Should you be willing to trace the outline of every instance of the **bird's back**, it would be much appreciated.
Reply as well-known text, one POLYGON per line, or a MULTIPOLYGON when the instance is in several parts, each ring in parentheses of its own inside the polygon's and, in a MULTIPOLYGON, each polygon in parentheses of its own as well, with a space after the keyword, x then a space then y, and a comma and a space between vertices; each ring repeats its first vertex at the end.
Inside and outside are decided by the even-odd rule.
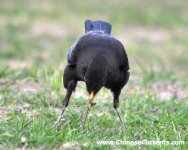
POLYGON ((108 71, 110 74, 109 80, 112 80, 112 78, 115 80, 119 80, 117 79, 123 72, 127 72, 129 69, 129 65, 127 55, 123 46, 120 42, 113 37, 105 34, 91 33, 92 34, 88 34, 82 38, 80 40, 76 47, 77 70, 77 74, 78 74, 80 78, 83 78, 84 74, 93 60, 94 61, 96 62, 93 62, 93 67, 98 68, 96 67, 101 67, 101 65, 105 63, 104 67, 108 69, 108 71))
POLYGON ((91 32, 91 33, 86 35, 81 38, 76 47, 76 53, 77 61, 79 61, 79 57, 85 57, 81 59, 84 59, 86 62, 92 59, 92 57, 102 55, 108 59, 112 61, 113 60, 118 60, 117 63, 118 64, 128 64, 128 60, 127 55, 123 46, 118 40, 111 36, 106 34, 101 33, 91 32))

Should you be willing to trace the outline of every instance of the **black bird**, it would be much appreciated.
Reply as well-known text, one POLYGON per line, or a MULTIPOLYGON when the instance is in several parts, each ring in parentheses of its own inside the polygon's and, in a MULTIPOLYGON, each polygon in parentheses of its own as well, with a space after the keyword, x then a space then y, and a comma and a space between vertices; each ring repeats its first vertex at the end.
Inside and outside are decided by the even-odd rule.
POLYGON ((103 86, 111 90, 114 96, 113 106, 116 111, 118 116, 121 123, 121 129, 124 129, 124 124, 122 120, 118 109, 119 105, 119 98, 121 91, 121 89, 125 86, 128 81, 129 77, 129 64, 127 55, 123 46, 120 41, 109 35, 101 32, 95 31, 97 32, 90 32, 81 37, 75 46, 74 55, 74 61, 75 59, 74 65, 68 64, 64 71, 64 75, 63 79, 64 83, 64 87, 68 90, 67 91, 63 104, 63 108, 58 121, 60 124, 65 108, 69 105, 69 100, 73 91, 74 91, 78 81, 82 81, 86 83, 87 90, 89 94, 89 102, 87 110, 82 117, 82 127, 84 130, 87 115, 91 108, 94 104, 93 100, 95 96, 103 86))

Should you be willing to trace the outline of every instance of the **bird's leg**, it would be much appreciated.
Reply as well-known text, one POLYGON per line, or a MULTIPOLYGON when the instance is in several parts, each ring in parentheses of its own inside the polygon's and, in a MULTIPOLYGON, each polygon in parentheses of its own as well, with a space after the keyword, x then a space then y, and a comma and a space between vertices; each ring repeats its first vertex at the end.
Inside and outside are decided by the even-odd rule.
POLYGON ((125 130, 125 126, 120 115, 119 110, 117 107, 116 109, 115 109, 119 119, 121 123, 121 128, 120 128, 123 132, 125 130))
POLYGON ((70 97, 72 93, 73 89, 74 90, 76 86, 76 81, 72 81, 74 80, 71 81, 68 83, 67 92, 63 102, 62 110, 61 113, 58 118, 58 123, 57 121, 58 126, 60 126, 63 115, 64 112, 66 107, 68 106, 70 97))
MULTIPOLYGON (((67 98, 67 94, 66 96, 63 103, 62 110, 58 118, 57 124, 60 128, 62 118, 63 116, 63 112, 64 114, 65 109, 68 105, 69 99, 67 98)), ((67 91, 67 93, 68 93, 68 92, 67 91)))
POLYGON ((85 113, 83 114, 82 118, 81 122, 82 120, 82 131, 85 127, 85 124, 88 113, 91 109, 92 106, 96 104, 97 103, 93 103, 94 95, 94 94, 92 91, 89 96, 89 102, 88 107, 85 113))
POLYGON ((121 91, 116 91, 118 92, 114 92, 114 109, 115 109, 119 119, 121 123, 121 128, 120 128, 123 132, 125 130, 125 126, 121 117, 119 110, 119 96, 121 91))

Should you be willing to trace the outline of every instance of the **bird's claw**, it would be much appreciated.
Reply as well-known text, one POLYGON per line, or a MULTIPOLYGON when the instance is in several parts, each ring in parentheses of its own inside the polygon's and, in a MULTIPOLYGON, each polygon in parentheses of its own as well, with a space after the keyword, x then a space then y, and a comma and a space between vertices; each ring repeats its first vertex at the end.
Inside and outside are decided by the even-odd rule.
POLYGON ((126 129, 124 125, 121 125, 120 129, 123 133, 126 129))
POLYGON ((84 130, 85 126, 86 114, 84 113, 81 118, 81 129, 84 130))
POLYGON ((59 117, 56 123, 56 127, 59 128, 60 128, 60 127, 62 123, 62 116, 59 116, 59 117))

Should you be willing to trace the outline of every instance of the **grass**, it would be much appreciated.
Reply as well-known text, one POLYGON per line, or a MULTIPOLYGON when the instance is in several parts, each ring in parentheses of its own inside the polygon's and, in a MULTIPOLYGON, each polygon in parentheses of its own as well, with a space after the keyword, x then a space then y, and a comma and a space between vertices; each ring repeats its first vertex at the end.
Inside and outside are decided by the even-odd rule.
MULTIPOLYGON (((86 101, 80 98, 72 100, 69 107, 67 109, 64 116, 65 120, 60 129, 54 128, 57 118, 57 114, 56 109, 61 107, 61 103, 58 99, 57 102, 51 101, 51 103, 42 96, 45 95, 41 93, 34 95, 18 95, 17 100, 13 97, 8 97, 15 100, 17 106, 22 105, 24 106, 23 101, 28 105, 27 110, 34 113, 29 114, 21 112, 12 106, 10 113, 4 119, 0 124, 0 140, 3 145, 7 145, 11 147, 21 147, 50 149, 62 147, 62 144, 67 142, 74 143, 76 147, 87 148, 102 148, 97 143, 98 140, 124 140, 131 141, 142 140, 144 139, 153 141, 157 140, 176 141, 187 141, 188 108, 185 102, 178 102, 174 100, 169 101, 171 102, 159 101, 153 98, 140 95, 135 95, 129 98, 122 98, 121 107, 121 113, 124 114, 124 120, 126 117, 126 132, 122 133, 119 130, 120 125, 112 106, 112 101, 107 102, 109 103, 100 102, 93 108, 87 121, 86 129, 81 132, 80 123, 81 114, 86 110, 86 101), (24 142, 20 139, 26 138, 24 142)), ((177 148, 186 149, 186 145, 178 145, 177 148)), ((165 148, 171 149, 175 147, 173 146, 166 145, 165 148)), ((152 146, 140 146, 140 147, 152 149, 152 146)), ((107 149, 114 146, 101 146, 107 149)), ((131 147, 121 145, 120 147, 124 148, 131 147)), ((164 146, 156 146, 157 149, 164 146)), ((135 146, 133 148, 137 149, 139 146, 135 146)), ((3 104, 9 106, 11 104, 3 104)))
POLYGON ((76 2, 72 0, 62 1, 58 0, 25 1, 24 0, 10 1, 2 0, 0 3, 0 149, 81 149, 164 149, 188 149, 188 106, 187 102, 188 94, 187 52, 188 44, 187 27, 188 23, 187 10, 187 4, 186 0, 176 1, 152 1, 146 0, 141 4, 134 0, 123 1, 121 0, 107 2, 103 0, 90 1, 86 2, 76 2), (88 118, 85 131, 80 131, 80 119, 87 106, 87 95, 84 84, 79 84, 70 101, 70 105, 65 112, 64 121, 60 129, 55 128, 56 120, 61 110, 62 102, 66 92, 62 84, 62 76, 66 63, 66 53, 76 38, 84 33, 83 23, 86 18, 106 20, 113 24, 112 34, 119 39, 124 44, 130 61, 131 75, 129 82, 122 91, 120 108, 127 130, 123 133, 119 131, 120 124, 113 108, 111 94, 108 90, 104 89, 99 92, 96 98, 97 105, 92 110, 88 118), (100 145, 96 143, 100 140, 115 140, 129 141, 146 140, 155 141, 159 140, 172 141, 185 141, 185 145, 100 145))

